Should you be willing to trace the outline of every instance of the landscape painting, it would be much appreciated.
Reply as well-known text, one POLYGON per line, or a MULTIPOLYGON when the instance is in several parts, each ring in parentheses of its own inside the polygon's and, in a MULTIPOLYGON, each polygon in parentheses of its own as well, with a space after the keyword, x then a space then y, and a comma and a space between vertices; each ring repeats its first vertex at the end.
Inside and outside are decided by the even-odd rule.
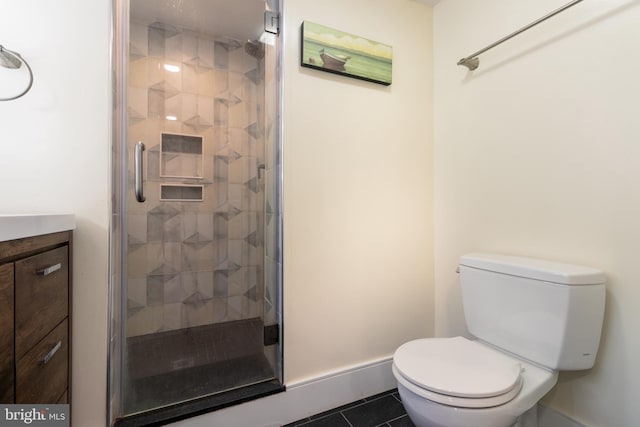
POLYGON ((301 64, 303 66, 386 85, 390 85, 392 81, 392 47, 388 45, 334 29, 305 20, 302 25, 301 64))

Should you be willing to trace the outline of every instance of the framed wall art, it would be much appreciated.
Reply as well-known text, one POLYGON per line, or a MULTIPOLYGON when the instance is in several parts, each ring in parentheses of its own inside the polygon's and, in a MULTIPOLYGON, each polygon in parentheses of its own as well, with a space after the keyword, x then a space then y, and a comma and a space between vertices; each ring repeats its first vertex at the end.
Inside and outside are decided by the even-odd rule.
POLYGON ((301 65, 307 67, 368 81, 384 85, 390 85, 392 81, 392 47, 388 45, 308 21, 303 21, 301 29, 301 65))

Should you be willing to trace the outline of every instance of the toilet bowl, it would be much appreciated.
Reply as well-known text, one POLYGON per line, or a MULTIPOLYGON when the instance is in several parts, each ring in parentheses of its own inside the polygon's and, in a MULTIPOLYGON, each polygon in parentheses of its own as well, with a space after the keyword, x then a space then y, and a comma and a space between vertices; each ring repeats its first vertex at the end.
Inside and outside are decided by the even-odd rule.
POLYGON ((544 260, 484 253, 462 255, 459 266, 462 299, 467 329, 477 339, 471 340, 463 337, 418 339, 404 344, 396 350, 392 368, 403 404, 410 418, 417 427, 503 427, 535 425, 535 405, 557 383, 558 371, 590 369, 594 364, 599 344, 605 305, 605 278, 603 272, 592 268, 544 260))
POLYGON ((494 348, 485 343, 461 337, 414 340, 403 345, 394 353, 393 374, 397 380, 400 396, 407 412, 416 427, 510 427, 516 423, 519 416, 535 405, 555 384, 558 376, 557 372, 540 367, 494 348))

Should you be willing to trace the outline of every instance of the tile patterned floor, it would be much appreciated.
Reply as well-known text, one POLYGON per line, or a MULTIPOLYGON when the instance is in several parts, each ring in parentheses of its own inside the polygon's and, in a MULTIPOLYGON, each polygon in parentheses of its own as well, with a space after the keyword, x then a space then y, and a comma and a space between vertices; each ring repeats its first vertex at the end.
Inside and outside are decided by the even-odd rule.
POLYGON ((345 405, 284 426, 285 427, 379 427, 415 427, 406 413, 404 408, 401 403, 397 389, 396 389, 345 405))
POLYGON ((145 411, 200 397, 235 389, 239 386, 254 384, 274 379, 274 373, 264 354, 256 355, 188 368, 181 369, 171 372, 134 380, 128 383, 124 391, 125 395, 125 410, 127 414, 145 411))

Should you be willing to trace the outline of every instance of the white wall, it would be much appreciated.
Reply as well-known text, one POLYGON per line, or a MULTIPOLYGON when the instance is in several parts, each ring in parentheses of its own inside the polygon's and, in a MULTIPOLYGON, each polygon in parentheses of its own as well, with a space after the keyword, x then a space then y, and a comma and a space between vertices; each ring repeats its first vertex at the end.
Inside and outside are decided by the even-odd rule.
MULTIPOLYGON (((285 334, 286 380, 291 382, 387 356, 404 340, 433 334, 432 210, 431 197, 432 156, 431 149, 432 118, 431 9, 410 0, 389 2, 385 0, 341 2, 337 0, 322 2, 291 0, 287 4, 285 116, 285 334), (390 44, 394 49, 394 84, 389 88, 298 67, 299 25, 304 18, 390 44)), ((110 129, 110 2, 25 0, 5 3, 0 17, 1 43, 28 58, 36 74, 33 89, 22 99, 0 104, 2 139, 0 144, 1 198, 0 213, 33 212, 70 212, 76 215, 74 267, 74 329, 73 362, 74 424, 90 427, 104 425, 107 307, 110 129)))
POLYGON ((0 44, 19 52, 32 66, 35 77, 33 88, 24 97, 14 101, 0 103, 0 213, 74 213, 78 227, 74 234, 73 297, 73 417, 75 426, 99 426, 104 424, 107 309, 108 223, 109 211, 110 83, 109 50, 110 7, 108 1, 67 0, 60 2, 41 0, 3 1, 0 17, 0 44))
POLYGON ((391 355, 397 346, 411 338, 433 335, 432 206, 432 116, 431 7, 408 0, 325 0, 286 0, 285 5, 284 128, 284 337, 285 381, 291 383, 338 369, 391 355), (393 84, 388 87, 300 67, 300 25, 305 19, 393 46, 393 84))
POLYGON ((458 257, 468 251, 493 251, 541 257, 588 265, 602 269, 608 274, 606 316, 602 342, 594 370, 561 374, 558 386, 545 398, 547 404, 589 426, 632 426, 639 420, 640 344, 638 306, 640 292, 637 256, 640 250, 640 131, 637 99, 640 94, 640 56, 636 54, 640 32, 640 1, 584 2, 481 56, 479 69, 471 73, 455 64, 458 60, 567 2, 562 0, 516 2, 509 0, 446 0, 435 6, 435 264, 437 336, 445 336, 465 333, 456 267, 458 257))
MULTIPOLYGON (((639 418, 637 381, 640 344, 636 303, 640 296, 635 256, 640 250, 639 129, 637 125, 640 63, 637 53, 639 1, 586 2, 483 56, 481 68, 472 74, 454 64, 460 58, 566 2, 562 1, 446 0, 435 7, 435 181, 437 317, 437 335, 464 334, 455 266, 459 255, 470 250, 491 250, 552 258, 604 268, 609 277, 606 325, 596 368, 588 372, 562 375, 558 387, 547 397, 547 403, 590 426, 627 426, 639 418)), ((285 119, 285 297, 286 379, 293 381, 390 353, 398 342, 433 331, 432 306, 431 154, 430 149, 431 116, 430 11, 414 1, 331 1, 287 0, 285 119), (394 82, 390 89, 298 67, 298 27, 305 18, 394 45, 394 82)), ((77 218, 74 266, 74 422, 84 426, 103 426, 105 394, 110 105, 109 50, 109 2, 24 0, 2 3, 0 43, 23 54, 32 64, 36 78, 32 91, 21 100, 0 103, 0 140, 1 212, 73 212, 77 218)))

